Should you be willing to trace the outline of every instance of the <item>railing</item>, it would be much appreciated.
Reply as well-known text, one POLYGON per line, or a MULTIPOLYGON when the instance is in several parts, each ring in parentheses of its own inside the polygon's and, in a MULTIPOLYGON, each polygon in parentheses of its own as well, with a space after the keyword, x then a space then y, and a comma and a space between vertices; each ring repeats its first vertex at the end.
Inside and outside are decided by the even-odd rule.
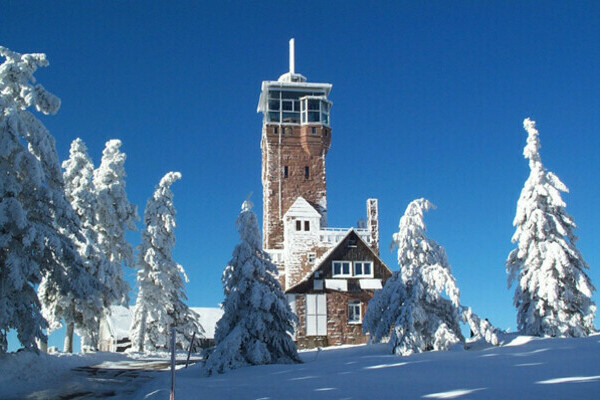
MULTIPOLYGON (((326 243, 336 243, 340 241, 347 233, 350 228, 333 228, 328 227, 324 228, 321 228, 319 232, 319 241, 326 243)), ((359 235, 359 237, 365 241, 365 242, 370 243, 371 239, 369 229, 364 229, 354 228, 355 232, 359 235)))

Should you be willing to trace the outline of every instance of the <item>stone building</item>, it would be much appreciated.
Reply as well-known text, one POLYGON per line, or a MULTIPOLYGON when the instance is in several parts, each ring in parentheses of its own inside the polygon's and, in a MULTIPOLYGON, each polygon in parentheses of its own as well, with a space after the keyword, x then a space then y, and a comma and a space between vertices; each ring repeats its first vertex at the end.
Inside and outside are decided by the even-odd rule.
POLYGON ((311 83, 302 75, 295 72, 294 38, 290 42, 290 70, 275 81, 263 81, 257 111, 263 114, 261 145, 262 158, 263 210, 263 246, 278 267, 280 281, 294 312, 298 315, 300 323, 296 330, 296 339, 300 347, 364 343, 367 338, 362 333, 362 318, 374 290, 380 289, 391 273, 379 256, 378 199, 367 199, 366 221, 353 228, 332 228, 327 225, 326 159, 332 138, 330 119, 331 102, 328 98, 332 85, 327 83, 311 83))

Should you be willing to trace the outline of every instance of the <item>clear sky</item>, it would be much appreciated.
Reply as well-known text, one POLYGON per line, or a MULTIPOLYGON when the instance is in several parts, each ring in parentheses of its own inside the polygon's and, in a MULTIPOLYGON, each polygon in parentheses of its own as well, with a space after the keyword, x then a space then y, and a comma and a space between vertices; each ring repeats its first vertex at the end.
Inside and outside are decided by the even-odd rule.
MULTIPOLYGON (((388 246, 409 201, 424 196, 438 206, 426 216, 430 237, 445 247, 461 292, 461 301, 502 329, 516 329, 516 311, 512 304, 513 289, 507 290, 504 261, 512 248, 513 221, 518 196, 530 169, 521 153, 527 136, 521 125, 526 116, 538 121, 544 166, 558 175, 572 191, 563 197, 578 226, 578 245, 589 265, 592 282, 600 286, 600 211, 600 134, 600 3, 596 1, 467 1, 391 2, 306 1, 57 1, 0 1, 0 44, 20 53, 45 52, 51 65, 36 72, 37 81, 63 100, 58 115, 41 118, 54 137, 61 160, 67 158, 71 140, 82 137, 97 167, 105 141, 118 137, 127 156, 127 194, 141 212, 159 179, 170 170, 180 171, 184 177, 173 186, 178 225, 174 259, 184 266, 190 279, 187 292, 191 306, 217 306, 223 297, 220 276, 238 240, 234 224, 241 204, 251 191, 259 219, 262 213, 260 140, 262 115, 255 114, 262 80, 276 80, 288 67, 288 39, 296 38, 296 70, 311 81, 332 83, 332 144, 327 159, 328 214, 330 227, 351 227, 364 216, 367 197, 379 198, 382 258, 393 271, 399 267, 388 246)), ((52 336, 50 345, 60 345, 61 333, 52 336)), ((138 231, 128 236, 133 244, 140 242, 138 231)), ((125 273, 133 286, 136 275, 131 269, 125 273)))

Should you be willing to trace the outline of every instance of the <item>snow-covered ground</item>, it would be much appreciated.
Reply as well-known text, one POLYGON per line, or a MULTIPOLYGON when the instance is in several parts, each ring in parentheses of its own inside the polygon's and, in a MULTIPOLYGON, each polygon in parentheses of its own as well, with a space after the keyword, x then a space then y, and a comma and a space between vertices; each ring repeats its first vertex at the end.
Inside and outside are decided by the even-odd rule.
MULTIPOLYGON (((549 339, 515 336, 509 339, 507 345, 500 347, 474 346, 469 351, 456 347, 447 352, 434 352, 404 357, 389 355, 385 345, 328 348, 320 352, 311 351, 301 352, 304 364, 248 367, 210 377, 203 377, 199 365, 176 371, 176 399, 359 399, 368 398, 445 399, 454 398, 487 399, 525 398, 530 399, 600 399, 600 334, 582 339, 549 339)), ((27 393, 49 386, 56 386, 60 380, 68 380, 73 373, 69 369, 77 366, 98 364, 104 361, 111 363, 141 356, 103 353, 81 356, 35 356, 19 353, 0 357, 0 398, 20 398, 19 393, 27 393)), ((153 373, 156 378, 142 383, 130 399, 167 399, 170 375, 167 371, 153 373)))

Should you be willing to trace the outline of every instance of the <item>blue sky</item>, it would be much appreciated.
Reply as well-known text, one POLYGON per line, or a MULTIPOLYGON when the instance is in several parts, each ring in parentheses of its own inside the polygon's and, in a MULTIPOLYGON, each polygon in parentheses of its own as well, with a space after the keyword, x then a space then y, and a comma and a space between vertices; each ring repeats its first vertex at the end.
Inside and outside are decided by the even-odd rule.
MULTIPOLYGON (((364 216, 367 197, 379 198, 382 257, 393 271, 397 269, 396 255, 387 248, 409 201, 424 196, 438 206, 426 216, 430 236, 445 247, 464 302, 499 327, 516 329, 512 290, 507 290, 504 262, 511 249, 512 223, 519 194, 529 171, 521 153, 527 137, 521 123, 526 116, 538 121, 544 166, 558 175, 572 191, 563 197, 578 226, 579 247, 590 266, 589 276, 600 286, 599 210, 600 182, 600 79, 600 3, 591 1, 456 2, 238 1, 203 2, 66 1, 52 2, 3 0, 0 15, 0 44, 17 52, 46 52, 51 65, 36 72, 37 81, 63 100, 58 115, 41 118, 55 138, 61 160, 67 158, 70 141, 81 136, 97 166, 106 140, 120 138, 127 156, 127 191, 141 213, 158 180, 169 170, 181 171, 183 179, 173 185, 178 224, 174 259, 185 267, 190 279, 187 289, 190 306, 217 306, 222 299, 221 274, 238 239, 234 221, 249 191, 261 219, 260 140, 262 116, 255 113, 262 80, 275 80, 288 69, 288 39, 296 38, 296 70, 311 81, 332 83, 332 147, 327 157, 329 226, 348 227, 364 216)), ((63 334, 53 334, 50 345, 60 345, 63 334)), ((134 245, 140 240, 138 231, 128 236, 134 245)), ((134 271, 125 272, 133 285, 134 271)))

